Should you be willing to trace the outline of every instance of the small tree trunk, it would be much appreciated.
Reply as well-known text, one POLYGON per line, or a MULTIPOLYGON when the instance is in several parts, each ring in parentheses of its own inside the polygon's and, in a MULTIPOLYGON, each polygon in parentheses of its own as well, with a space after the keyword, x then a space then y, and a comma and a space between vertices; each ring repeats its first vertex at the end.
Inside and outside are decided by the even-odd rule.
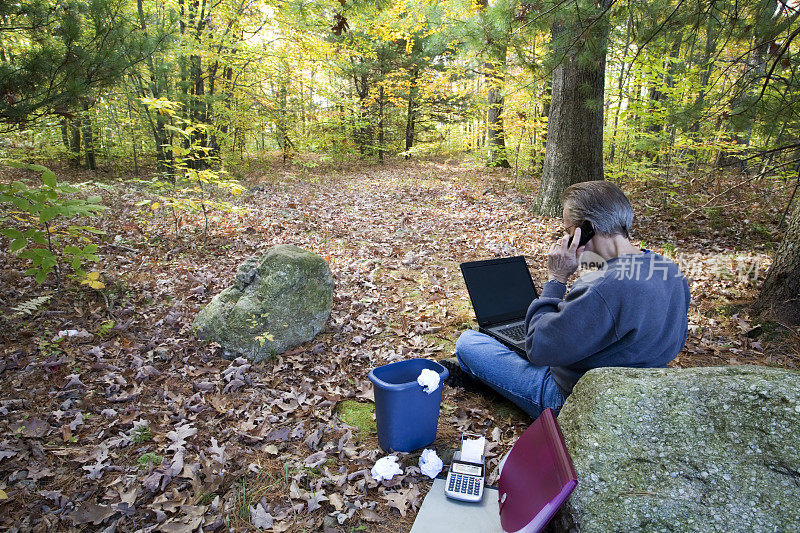
POLYGON ((378 158, 381 164, 383 164, 385 155, 384 138, 384 99, 385 97, 383 84, 379 88, 379 97, 378 101, 379 109, 378 136, 378 158))
POLYGON ((773 263, 768 273, 758 298, 754 304, 753 309, 754 313, 769 316, 787 325, 794 326, 800 325, 800 202, 796 202, 790 221, 773 263))
MULTIPOLYGON (((491 62, 487 62, 485 68, 485 76, 489 87, 488 96, 487 135, 490 165, 506 168, 510 167, 506 151, 505 136, 503 120, 504 100, 503 90, 504 86, 504 75, 498 71, 498 67, 491 62)), ((502 52, 505 56, 505 47, 502 52)))
POLYGON ((90 107, 89 103, 84 101, 83 104, 84 113, 83 118, 83 136, 84 142, 85 164, 86 168, 92 170, 96 170, 94 142, 90 112, 90 107))
POLYGON ((71 133, 69 143, 70 157, 71 165, 74 167, 79 167, 81 163, 80 144, 81 146, 81 121, 79 117, 75 117, 72 121, 69 127, 71 133))
MULTIPOLYGON (((417 106, 417 97, 418 89, 417 84, 419 72, 417 68, 412 71, 409 88, 409 94, 407 110, 407 117, 405 137, 405 148, 407 153, 414 145, 417 106)), ((406 153, 405 159, 409 159, 410 155, 406 153)))
POLYGON ((135 173, 138 177, 139 174, 138 155, 137 145, 139 141, 138 141, 132 116, 132 111, 130 102, 129 100, 127 104, 128 112, 128 118, 130 123, 131 129, 131 140, 135 173))

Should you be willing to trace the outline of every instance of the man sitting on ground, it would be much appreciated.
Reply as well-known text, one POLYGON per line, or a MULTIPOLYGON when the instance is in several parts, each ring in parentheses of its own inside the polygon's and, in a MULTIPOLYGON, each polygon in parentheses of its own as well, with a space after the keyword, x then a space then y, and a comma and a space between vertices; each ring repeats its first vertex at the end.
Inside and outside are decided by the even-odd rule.
POLYGON ((562 197, 564 227, 569 234, 551 245, 548 255, 549 281, 544 284, 540 297, 532 302, 526 314, 526 359, 493 338, 470 329, 459 337, 456 346, 456 358, 443 361, 457 381, 460 371, 484 383, 516 404, 535 419, 548 407, 558 412, 580 377, 591 368, 618 366, 643 368, 665 367, 685 345, 688 326, 687 313, 690 297, 688 285, 678 266, 672 261, 650 251, 634 247, 628 239, 634 213, 627 198, 617 186, 607 181, 592 181, 575 184, 566 189, 562 197), (579 266, 579 256, 584 251, 594 253, 605 261, 601 269, 578 278, 568 293, 566 283, 579 266), (582 224, 588 221, 596 233, 583 247, 579 245, 582 224))

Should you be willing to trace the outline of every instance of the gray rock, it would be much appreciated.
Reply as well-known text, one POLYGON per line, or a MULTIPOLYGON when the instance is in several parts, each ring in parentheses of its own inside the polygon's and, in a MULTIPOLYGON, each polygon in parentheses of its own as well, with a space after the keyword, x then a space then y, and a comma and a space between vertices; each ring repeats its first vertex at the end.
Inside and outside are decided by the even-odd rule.
POLYGON ((279 245, 272 248, 263 256, 253 256, 244 261, 237 270, 234 286, 226 289, 212 299, 210 303, 197 314, 194 325, 199 337, 216 341, 233 355, 242 355, 255 362, 263 360, 311 339, 323 329, 331 312, 334 283, 329 266, 320 256, 292 245, 279 245))
POLYGON ((560 413, 559 421, 579 479, 579 485, 552 525, 555 530, 589 532, 631 532, 692 531, 739 532, 798 531, 800 520, 800 372, 763 367, 733 366, 683 369, 634 369, 612 368, 591 370, 580 380, 560 413))

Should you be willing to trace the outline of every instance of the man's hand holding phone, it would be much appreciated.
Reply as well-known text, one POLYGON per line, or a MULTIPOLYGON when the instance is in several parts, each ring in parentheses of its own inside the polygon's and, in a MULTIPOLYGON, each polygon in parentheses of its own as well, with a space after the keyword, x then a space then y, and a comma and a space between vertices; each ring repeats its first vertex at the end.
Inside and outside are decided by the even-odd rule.
POLYGON ((557 280, 561 283, 566 284, 567 280, 577 269, 579 265, 579 257, 586 246, 579 246, 581 239, 581 233, 582 229, 578 226, 573 237, 566 235, 559 240, 552 244, 548 253, 548 270, 549 278, 557 280))

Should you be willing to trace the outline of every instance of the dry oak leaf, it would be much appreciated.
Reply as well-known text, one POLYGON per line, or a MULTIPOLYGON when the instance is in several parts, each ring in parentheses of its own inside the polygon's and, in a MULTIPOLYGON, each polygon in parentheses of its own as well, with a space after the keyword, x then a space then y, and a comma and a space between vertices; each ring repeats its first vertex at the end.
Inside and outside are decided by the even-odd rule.
POLYGON ((203 521, 203 517, 208 507, 204 506, 182 505, 181 510, 182 516, 173 518, 169 520, 160 526, 159 530, 165 533, 179 533, 196 531, 203 521))
POLYGON ((270 513, 267 513, 261 503, 258 503, 256 507, 250 507, 251 516, 250 517, 252 525, 258 529, 269 529, 273 527, 274 519, 270 513))
POLYGON ((379 523, 384 522, 387 520, 376 513, 376 512, 370 509, 361 509, 361 515, 364 520, 368 522, 379 523))
POLYGON ((411 506, 417 507, 420 491, 413 485, 407 489, 403 489, 397 492, 385 494, 384 497, 388 501, 388 505, 397 509, 404 518, 406 515, 406 510, 410 504, 411 506))
POLYGON ((91 502, 85 502, 77 509, 69 514, 74 526, 91 523, 97 525, 116 513, 111 506, 107 505, 96 504, 91 502))
POLYGON ((320 502, 325 501, 329 499, 322 490, 318 490, 320 491, 313 492, 310 497, 306 500, 308 507, 309 512, 313 512, 313 511, 322 507, 320 502))

